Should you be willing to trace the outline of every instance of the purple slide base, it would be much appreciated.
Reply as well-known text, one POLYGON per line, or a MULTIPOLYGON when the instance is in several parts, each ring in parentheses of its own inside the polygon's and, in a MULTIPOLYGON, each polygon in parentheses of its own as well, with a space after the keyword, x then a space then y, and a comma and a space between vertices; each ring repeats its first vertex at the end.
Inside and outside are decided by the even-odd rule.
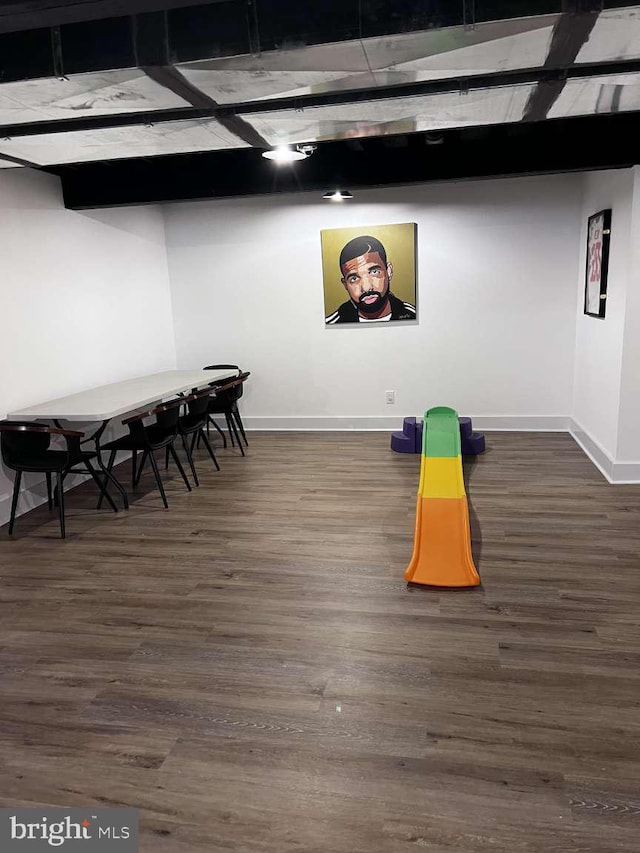
MULTIPOLYGON (((422 449, 422 437, 423 425, 422 420, 414 417, 405 417, 402 432, 394 432, 391 436, 391 450, 402 453, 420 453, 422 449)), ((459 417, 462 455, 477 455, 482 453, 486 450, 484 434, 473 432, 471 417, 459 417)))

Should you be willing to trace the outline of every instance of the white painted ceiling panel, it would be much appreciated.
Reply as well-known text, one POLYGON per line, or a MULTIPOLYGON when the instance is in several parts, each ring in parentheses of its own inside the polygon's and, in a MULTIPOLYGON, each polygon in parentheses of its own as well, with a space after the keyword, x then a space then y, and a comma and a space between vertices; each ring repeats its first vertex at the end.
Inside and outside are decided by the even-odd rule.
POLYGON ((280 70, 266 71, 257 67, 253 69, 223 70, 179 69, 189 81, 219 104, 244 102, 284 96, 297 96, 360 86, 375 86, 375 80, 369 72, 358 76, 358 83, 347 85, 343 81, 353 80, 349 77, 345 78, 344 72, 284 71, 280 70))
POLYGON ((586 78, 579 80, 569 80, 549 113, 549 118, 553 118, 634 110, 640 110, 640 74, 628 74, 586 78))
POLYGON ((189 81, 220 104, 411 82, 542 65, 546 57, 556 15, 477 25, 474 29, 456 27, 296 49, 186 63, 176 66, 189 81))
POLYGON ((533 86, 526 85, 498 89, 473 91, 468 94, 457 93, 365 102, 305 109, 304 111, 276 111, 271 113, 247 114, 242 116, 272 145, 429 130, 517 121, 521 119, 533 86))
POLYGON ((544 64, 557 16, 544 16, 539 18, 533 18, 482 24, 472 29, 459 27, 419 34, 407 34, 393 39, 373 39, 363 42, 369 63, 374 68, 377 85, 423 81, 533 67, 544 64))
POLYGON ((9 140, 0 140, 0 154, 7 154, 40 165, 46 165, 151 156, 209 150, 248 147, 245 143, 214 120, 169 122, 150 126, 141 126, 17 137, 9 140))
POLYGON ((587 41, 579 52, 576 62, 581 63, 604 61, 610 61, 640 58, 640 10, 637 6, 633 8, 608 10, 601 13, 587 41))
POLYGON ((68 79, 46 78, 0 84, 0 124, 14 124, 38 121, 172 108, 190 106, 183 99, 151 79, 138 69, 130 69, 77 75, 71 75, 68 79))
POLYGON ((276 97, 330 91, 340 87, 340 80, 355 75, 361 79, 360 86, 375 86, 375 80, 370 71, 361 42, 344 42, 331 45, 322 45, 282 51, 273 51, 258 55, 247 55, 187 63, 175 66, 193 84, 221 104, 276 97))

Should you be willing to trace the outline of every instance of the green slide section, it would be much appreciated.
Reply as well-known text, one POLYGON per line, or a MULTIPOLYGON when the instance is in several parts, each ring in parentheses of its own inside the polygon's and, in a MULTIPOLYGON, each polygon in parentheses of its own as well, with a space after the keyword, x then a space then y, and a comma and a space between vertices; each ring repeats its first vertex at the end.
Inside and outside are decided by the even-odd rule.
POLYGON ((432 458, 454 458, 461 455, 460 428, 456 411, 447 407, 434 407, 425 413, 423 432, 423 455, 432 458))

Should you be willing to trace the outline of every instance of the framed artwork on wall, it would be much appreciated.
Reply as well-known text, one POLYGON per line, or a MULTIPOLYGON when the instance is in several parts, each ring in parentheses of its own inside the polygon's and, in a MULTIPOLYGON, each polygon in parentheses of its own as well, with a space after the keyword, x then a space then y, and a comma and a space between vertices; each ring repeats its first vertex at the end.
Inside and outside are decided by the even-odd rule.
POLYGON ((610 236, 611 230, 611 209, 606 209, 588 217, 586 271, 585 286, 584 313, 590 316, 604 318, 606 309, 607 281, 610 236))
POLYGON ((417 226, 414 222, 388 225, 353 227, 322 230, 321 235, 325 320, 326 327, 341 324, 373 324, 416 320, 416 236, 417 226))

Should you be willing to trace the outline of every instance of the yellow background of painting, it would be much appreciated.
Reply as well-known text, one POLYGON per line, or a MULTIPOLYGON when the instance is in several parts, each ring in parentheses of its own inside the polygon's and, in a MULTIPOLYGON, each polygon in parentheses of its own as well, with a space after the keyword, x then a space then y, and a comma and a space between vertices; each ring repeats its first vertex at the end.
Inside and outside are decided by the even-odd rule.
POLYGON ((341 274, 338 263, 341 250, 349 240, 359 236, 371 236, 377 238, 386 249, 387 261, 393 265, 393 277, 390 284, 390 289, 397 297, 414 305, 416 304, 416 255, 415 246, 416 224, 412 223, 375 226, 363 226, 321 230, 321 237, 325 317, 330 314, 349 298, 348 294, 341 281, 341 274))

